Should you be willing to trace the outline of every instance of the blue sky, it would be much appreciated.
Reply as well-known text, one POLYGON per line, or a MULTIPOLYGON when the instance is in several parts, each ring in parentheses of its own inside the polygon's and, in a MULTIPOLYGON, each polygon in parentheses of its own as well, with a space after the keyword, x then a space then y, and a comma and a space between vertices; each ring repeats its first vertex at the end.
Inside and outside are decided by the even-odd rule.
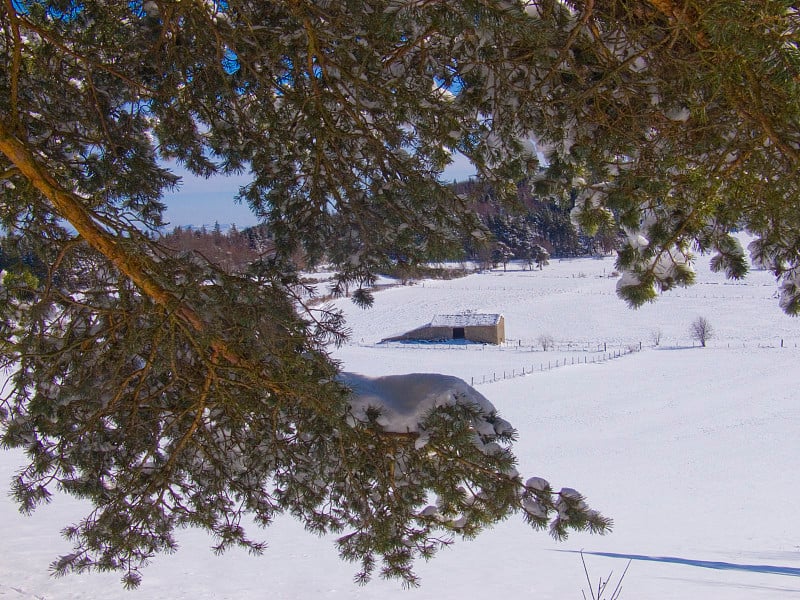
MULTIPOLYGON (((169 224, 167 229, 177 226, 196 225, 212 225, 216 222, 229 225, 234 224, 240 228, 255 225, 257 220, 246 204, 237 203, 234 199, 240 187, 249 181, 248 175, 225 177, 219 176, 208 179, 193 176, 175 164, 168 167, 176 174, 182 177, 182 182, 178 191, 166 195, 164 200, 167 207, 164 220, 169 224)), ((474 174, 474 169, 463 155, 456 155, 453 162, 444 172, 444 181, 463 180, 474 174)))
POLYGON ((256 224, 257 220, 246 204, 238 203, 234 200, 241 186, 248 182, 247 175, 225 177, 217 176, 207 179, 194 176, 175 165, 168 165, 171 170, 183 179, 177 191, 165 195, 164 201, 167 206, 164 217, 169 227, 191 225, 213 225, 215 221, 221 224, 236 224, 238 228, 256 224))

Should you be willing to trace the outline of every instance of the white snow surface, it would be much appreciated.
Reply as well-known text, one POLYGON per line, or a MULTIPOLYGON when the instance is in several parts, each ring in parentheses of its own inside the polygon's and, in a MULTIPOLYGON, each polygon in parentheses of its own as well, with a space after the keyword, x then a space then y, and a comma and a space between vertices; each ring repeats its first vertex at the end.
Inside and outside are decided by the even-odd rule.
MULTIPOLYGON (((741 283, 710 272, 706 258, 697 260, 697 285, 668 292, 656 302, 633 312, 614 295, 613 258, 553 261, 543 271, 494 271, 449 281, 431 281, 379 291, 373 308, 365 312, 342 299, 353 332, 352 341, 334 352, 344 369, 370 377, 425 372, 457 377, 469 382, 519 430, 519 440, 514 447, 523 479, 539 475, 558 489, 569 486, 586 495, 589 505, 616 520, 610 535, 573 534, 563 543, 528 529, 521 519, 509 519, 470 542, 459 541, 417 569, 423 586, 408 592, 398 582, 377 580, 362 588, 352 582, 356 566, 338 561, 331 537, 312 537, 287 516, 262 533, 270 545, 262 558, 234 550, 218 558, 210 551, 211 538, 193 529, 180 533, 181 548, 174 555, 154 557, 137 592, 124 591, 116 574, 86 574, 53 579, 47 564, 72 547, 58 535, 60 528, 83 517, 88 507, 62 495, 30 517, 20 515, 5 493, 0 501, 0 598, 18 600, 155 599, 390 600, 457 600, 497 596, 509 600, 562 600, 590 595, 578 552, 582 550, 594 582, 613 571, 615 579, 632 558, 620 600, 698 599, 725 600, 800 598, 800 519, 795 511, 800 493, 799 445, 800 409, 796 391, 800 322, 780 313, 776 283, 766 271, 754 271, 741 283), (376 344, 389 333, 407 330, 435 314, 470 310, 504 314, 509 343, 500 347, 465 344, 376 344), (705 349, 693 346, 688 325, 701 314, 711 322, 716 334, 705 349), (555 349, 544 353, 535 341, 544 333, 555 338, 555 349), (602 361, 612 351, 640 347, 641 351, 602 361), (487 376, 501 381, 483 384, 487 376)), ((25 459, 19 452, 0 452, 0 485, 5 486, 25 459)))

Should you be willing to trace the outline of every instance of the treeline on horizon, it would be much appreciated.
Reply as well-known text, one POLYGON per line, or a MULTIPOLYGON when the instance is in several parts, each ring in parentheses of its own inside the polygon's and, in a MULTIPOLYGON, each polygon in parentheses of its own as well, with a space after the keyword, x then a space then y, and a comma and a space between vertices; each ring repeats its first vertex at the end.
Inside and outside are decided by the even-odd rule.
MULTIPOLYGON (((530 258, 530 247, 541 247, 552 258, 572 257, 608 253, 617 247, 619 230, 615 228, 602 228, 593 236, 583 235, 569 218, 573 203, 569 194, 538 194, 533 183, 527 180, 518 185, 517 206, 509 207, 503 205, 488 184, 474 179, 452 182, 453 191, 465 200, 469 209, 478 216, 488 235, 484 240, 478 240, 466 231, 460 247, 449 259, 478 262, 484 268, 506 263, 509 259, 525 260, 530 258)), ((164 246, 177 252, 197 252, 211 262, 226 270, 239 271, 258 258, 268 256, 273 252, 274 246, 268 223, 240 229, 233 225, 224 230, 217 222, 211 227, 178 226, 158 239, 164 246)), ((320 262, 298 253, 294 258, 297 268, 313 268, 320 262)), ((441 260, 442 256, 430 256, 432 261, 441 260)))

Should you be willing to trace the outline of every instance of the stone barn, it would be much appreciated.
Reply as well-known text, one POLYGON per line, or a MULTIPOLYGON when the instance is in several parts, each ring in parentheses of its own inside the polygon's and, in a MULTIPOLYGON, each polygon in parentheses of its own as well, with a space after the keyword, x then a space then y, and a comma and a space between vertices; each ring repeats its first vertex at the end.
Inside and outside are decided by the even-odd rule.
POLYGON ((388 341, 416 340, 429 341, 464 340, 481 343, 502 344, 505 340, 504 316, 499 314, 466 313, 464 314, 452 314, 436 315, 430 323, 401 335, 383 340, 388 341))

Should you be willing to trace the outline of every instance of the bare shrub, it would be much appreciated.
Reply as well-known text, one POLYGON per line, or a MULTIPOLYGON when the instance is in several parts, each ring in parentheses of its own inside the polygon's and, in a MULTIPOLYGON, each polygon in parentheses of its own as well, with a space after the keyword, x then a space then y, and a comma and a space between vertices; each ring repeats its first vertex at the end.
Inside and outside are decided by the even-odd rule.
POLYGON ((650 332, 650 341, 654 347, 659 347, 660 343, 663 336, 663 333, 661 329, 656 329, 650 332))
POLYGON ((555 345, 555 341, 552 335, 546 334, 541 334, 537 339, 537 344, 541 347, 543 351, 547 351, 553 349, 555 345))
POLYGON ((700 316, 693 321, 690 327, 690 336, 701 344, 702 348, 706 346, 706 342, 713 337, 714 331, 709 321, 704 317, 700 316))
MULTIPOLYGON (((584 552, 580 552, 581 560, 589 587, 590 600, 619 600, 622 589, 622 584, 632 561, 629 560, 623 572, 618 579, 616 585, 608 596, 607 590, 612 578, 613 572, 609 574, 604 580, 601 576, 595 588, 587 568, 583 553, 584 552)), ((588 600, 585 591, 582 591, 583 599, 588 600)))

